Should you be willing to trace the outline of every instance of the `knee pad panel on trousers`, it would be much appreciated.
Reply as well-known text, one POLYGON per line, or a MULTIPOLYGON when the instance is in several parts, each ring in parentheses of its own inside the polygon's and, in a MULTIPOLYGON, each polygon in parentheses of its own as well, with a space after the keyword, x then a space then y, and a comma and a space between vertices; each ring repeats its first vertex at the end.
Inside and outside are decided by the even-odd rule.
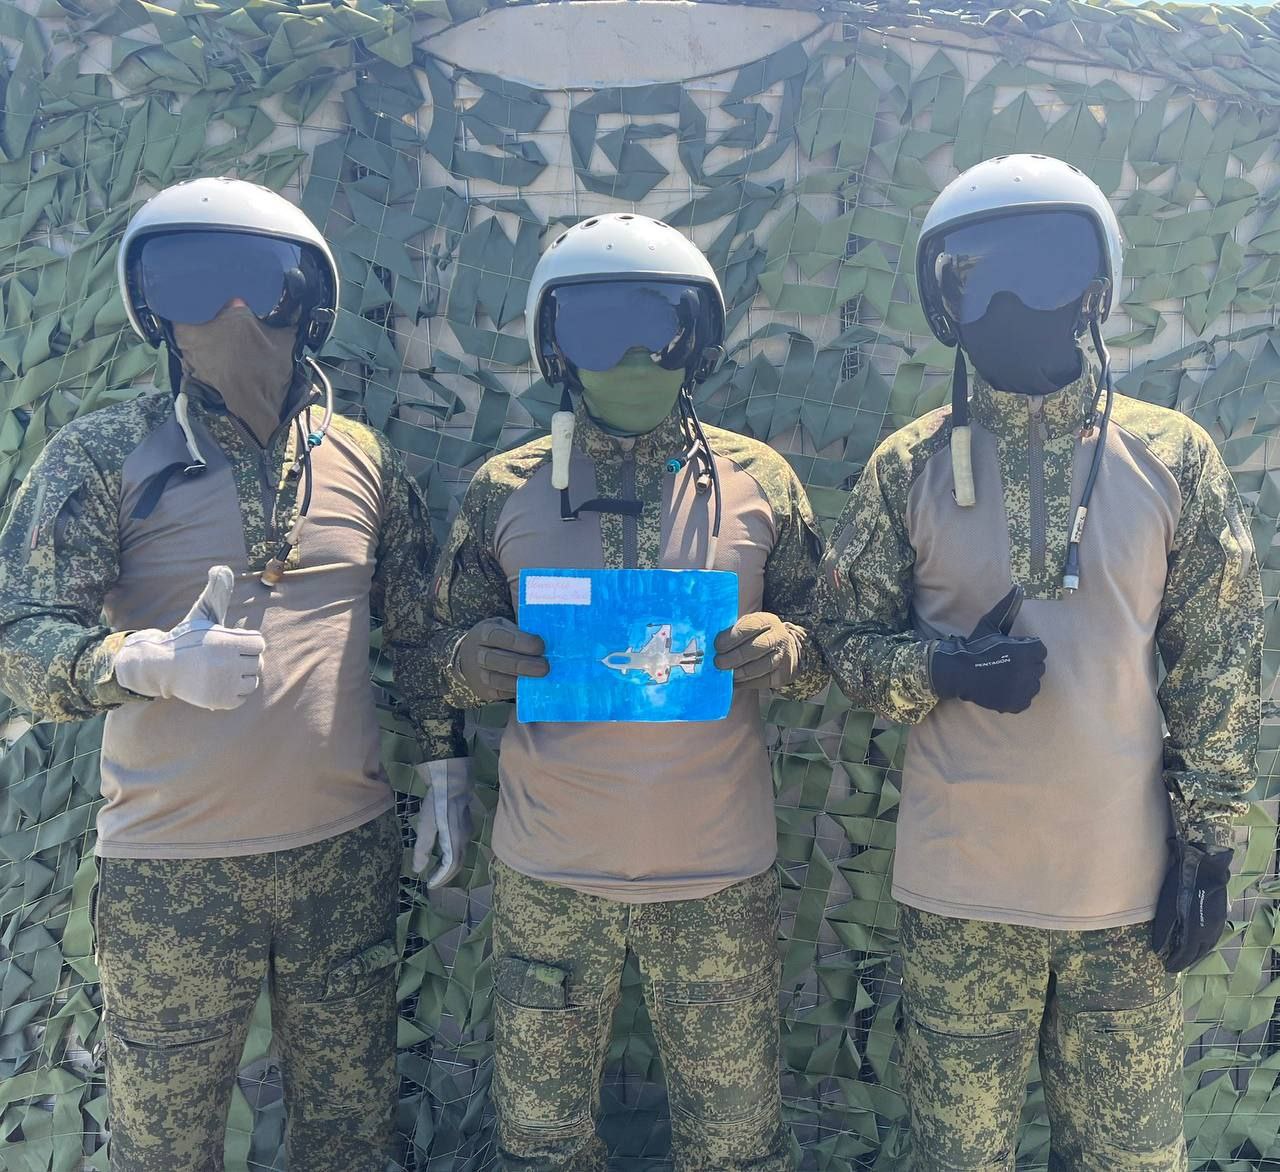
POLYGON ((1090 1172, 1177 1172, 1186 1167, 1183 1121, 1182 1063, 1183 1059, 1183 1014, 1181 993, 1177 990, 1146 1005, 1118 1010, 1074 1012, 1062 1006, 1058 1014, 1058 1042, 1053 1067, 1043 1071, 1046 1081, 1055 1083, 1054 1101, 1066 1112, 1090 1172))
POLYGON ((570 1004, 566 970, 556 966, 509 956, 495 960, 494 1034, 495 1042, 494 1104, 501 1122, 522 1130, 577 1132, 592 1130, 601 1037, 607 1027, 602 1021, 603 990, 581 992, 582 1004, 570 1004))
POLYGON ((1018 1114, 1025 1092, 1025 1076, 1035 1047, 1038 1024, 1028 1010, 963 1014, 936 1011, 908 1001, 904 1003, 904 1071, 910 1111, 913 1155, 912 1167, 916 1172, 954 1170, 969 1172, 1003 1172, 1014 1168, 1014 1137, 1018 1114))
POLYGON ((670 1106, 674 1164, 680 1172, 787 1172, 793 1168, 786 1134, 781 1121, 779 1108, 767 1108, 752 1118, 738 1119, 728 1122, 686 1115, 674 1103, 670 1106))

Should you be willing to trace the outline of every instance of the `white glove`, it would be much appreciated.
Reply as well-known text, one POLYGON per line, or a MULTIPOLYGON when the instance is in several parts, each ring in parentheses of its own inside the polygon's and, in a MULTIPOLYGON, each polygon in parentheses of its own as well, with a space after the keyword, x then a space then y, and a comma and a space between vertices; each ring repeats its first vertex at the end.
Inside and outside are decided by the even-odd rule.
POLYGON ((129 634, 115 660, 115 678, 121 686, 142 696, 179 700, 206 710, 236 709, 258 687, 265 642, 260 632, 223 626, 234 586, 234 576, 229 566, 211 566, 206 586, 185 618, 170 630, 146 629, 129 634))
POLYGON ((427 787, 427 793, 422 800, 415 830, 413 865, 415 873, 421 872, 428 863, 433 845, 439 847, 440 863, 427 880, 428 889, 445 885, 461 868, 473 827, 470 809, 471 790, 468 758, 454 758, 417 765, 416 771, 427 787))

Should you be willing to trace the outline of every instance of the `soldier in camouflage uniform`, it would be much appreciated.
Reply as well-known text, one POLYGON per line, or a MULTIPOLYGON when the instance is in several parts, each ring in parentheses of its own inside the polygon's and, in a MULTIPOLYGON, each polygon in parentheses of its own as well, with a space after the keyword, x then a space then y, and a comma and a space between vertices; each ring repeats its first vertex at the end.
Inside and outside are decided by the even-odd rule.
POLYGON ((716 638, 716 666, 734 671, 736 690, 728 718, 712 723, 510 723, 502 739, 499 804, 494 827, 495 1100, 503 1169, 591 1171, 605 1168, 605 1147, 594 1129, 602 1072, 626 953, 634 952, 646 978, 646 996, 667 1078, 675 1167, 687 1171, 781 1170, 791 1166, 780 1105, 778 892, 771 778, 757 689, 803 698, 820 689, 828 678, 808 629, 821 543, 805 493, 785 460, 764 444, 697 422, 690 390, 720 359, 725 314, 719 284, 706 259, 673 228, 644 217, 611 214, 576 225, 551 245, 534 274, 526 313, 533 350, 550 382, 581 392, 576 408, 552 419, 552 435, 488 460, 470 484, 436 574, 434 652, 449 701, 466 708, 514 696, 517 676, 547 674, 542 642, 515 626, 518 580, 522 567, 719 569, 737 572, 740 620, 716 638))
POLYGON ((383 436, 326 411, 324 374, 303 352, 320 347, 332 326, 338 278, 325 242, 302 213, 268 190, 234 180, 199 180, 161 192, 133 218, 121 250, 121 286, 133 324, 150 343, 167 342, 175 397, 148 394, 70 423, 51 440, 25 480, 0 540, 0 687, 40 719, 82 720, 105 712, 95 925, 104 998, 111 1165, 120 1172, 210 1172, 221 1167, 227 1111, 253 1008, 267 977, 286 1091, 290 1170, 384 1172, 391 1150, 396 1093, 396 913, 402 849, 391 790, 382 771, 367 656, 371 605, 381 600, 384 641, 427 759, 459 757, 456 723, 425 673, 430 616, 422 585, 436 554, 419 493, 383 436))
POLYGON ((1121 235, 1105 196, 1073 167, 1038 156, 1014 156, 979 164, 946 188, 927 218, 919 244, 920 297, 938 337, 961 348, 978 372, 971 400, 959 351, 954 402, 893 434, 873 455, 844 512, 824 564, 818 633, 834 674, 854 702, 912 727, 905 759, 894 876, 904 968, 905 1078, 916 1172, 1014 1170, 1015 1133, 1027 1076, 1037 1049, 1052 1133, 1053 1172, 1179 1172, 1188 1166, 1182 1131, 1182 1004, 1179 972, 1214 948, 1225 924, 1233 826, 1252 782, 1259 717, 1261 602, 1259 575, 1242 506, 1210 436, 1184 415, 1113 394, 1100 329, 1121 274, 1121 235), (1087 327, 1103 366, 1097 380, 1077 340, 1087 327))

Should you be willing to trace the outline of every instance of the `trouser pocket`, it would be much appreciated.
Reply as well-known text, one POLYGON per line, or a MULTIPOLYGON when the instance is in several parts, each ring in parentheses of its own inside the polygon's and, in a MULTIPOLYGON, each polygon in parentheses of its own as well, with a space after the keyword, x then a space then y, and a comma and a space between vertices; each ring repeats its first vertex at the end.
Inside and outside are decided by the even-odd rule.
POLYGON ((334 966, 327 974, 323 1000, 330 1001, 356 996, 390 976, 386 971, 397 963, 398 955, 394 940, 388 939, 367 947, 356 955, 334 966))
POLYGON ((569 1004, 568 973, 557 966, 510 956, 498 958, 495 964, 494 1034, 495 1040, 494 1102, 501 1123, 517 1128, 574 1131, 592 1128, 602 1055, 609 1023, 603 1020, 603 990, 576 990, 577 1004, 569 1004))
POLYGON ((340 959, 312 982, 295 983, 285 998, 277 990, 273 1003, 273 1021, 283 1062, 286 1106, 289 1118, 288 1165, 292 1172, 323 1172, 341 1167, 346 1172, 383 1172, 393 1140, 397 1082, 395 1066, 395 965, 399 954, 391 938, 366 946, 354 955, 340 959))
POLYGON ((1041 1072, 1055 1130, 1070 1136, 1084 1168, 1092 1172, 1177 1172, 1186 1166, 1183 1126, 1182 1068, 1183 1058, 1183 1008, 1180 988, 1143 1006, 1116 1010, 1074 1011, 1058 1006, 1051 1040, 1047 1038, 1041 1072))
POLYGON ((227 1017, 171 1024, 124 1019, 108 1010, 106 1016, 107 1062, 111 1132, 111 1167, 118 1172, 170 1172, 177 1168, 206 1172, 220 1168, 226 1117, 244 1035, 239 1018, 227 1017))
POLYGON ((942 1012, 908 1000, 904 1004, 904 1075, 910 1112, 914 1172, 941 1172, 945 1169, 983 1172, 1012 1171, 1015 1127, 1036 1040, 1036 1024, 1027 1010, 962 1014, 942 1012))

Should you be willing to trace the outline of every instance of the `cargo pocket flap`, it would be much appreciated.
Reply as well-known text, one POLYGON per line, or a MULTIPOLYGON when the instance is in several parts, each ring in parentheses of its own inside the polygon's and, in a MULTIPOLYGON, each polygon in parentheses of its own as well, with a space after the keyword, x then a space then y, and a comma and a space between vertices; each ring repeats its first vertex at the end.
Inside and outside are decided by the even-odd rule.
POLYGON ((905 1004, 905 1016, 918 1025, 935 1033, 953 1036, 978 1038, 991 1037, 1027 1031, 1033 1026, 1033 1013, 1027 1009, 1002 1012, 962 1013, 941 1012, 907 1000, 905 1004))
POLYGON ((498 994, 513 1004, 526 1008, 559 1009, 567 1007, 567 970, 548 964, 509 956, 499 958, 495 967, 495 988, 498 994))
POLYGON ((393 941, 386 940, 370 946, 331 969, 327 975, 325 987, 325 1000, 331 1000, 354 996, 368 987, 379 973, 395 964, 399 956, 393 941))
POLYGON ((1106 1033, 1125 1033, 1154 1030, 1172 1023, 1180 1026, 1183 1014, 1179 993, 1177 989, 1147 1004, 1123 1009, 1075 1011, 1073 1016, 1083 1029, 1106 1033))

